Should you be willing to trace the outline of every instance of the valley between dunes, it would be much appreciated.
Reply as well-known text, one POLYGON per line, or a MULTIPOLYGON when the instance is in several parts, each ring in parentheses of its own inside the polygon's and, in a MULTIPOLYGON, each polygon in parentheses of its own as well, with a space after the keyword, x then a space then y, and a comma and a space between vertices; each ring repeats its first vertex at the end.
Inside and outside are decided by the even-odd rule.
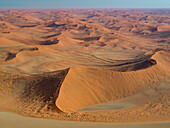
POLYGON ((55 10, 0 10, 0 104, 0 111, 15 113, 28 117, 67 121, 92 122, 115 123, 129 123, 166 122, 170 122, 170 65, 169 28, 168 11, 156 10, 117 10, 112 9, 100 10, 95 10, 91 9, 87 10, 55 10))

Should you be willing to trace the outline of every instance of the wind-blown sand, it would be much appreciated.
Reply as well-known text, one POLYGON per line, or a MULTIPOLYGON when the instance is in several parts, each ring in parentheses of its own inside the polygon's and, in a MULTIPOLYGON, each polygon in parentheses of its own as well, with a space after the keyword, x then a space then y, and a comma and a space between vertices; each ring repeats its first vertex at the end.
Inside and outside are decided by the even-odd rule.
MULTIPOLYGON (((155 126, 168 127, 169 123, 158 123, 161 122, 170 122, 170 78, 170 50, 169 43, 170 39, 169 35, 169 10, 163 10, 152 9, 138 10, 93 9, 57 10, 51 10, 0 10, 0 91, 0 111, 16 113, 28 117, 50 119, 64 121, 92 122, 113 123, 123 123, 121 124, 102 124, 104 127, 118 126, 119 127, 144 127, 155 126), (134 123, 142 123, 140 124, 132 124, 134 123)), ((85 127, 91 127, 91 123, 78 123, 74 122, 75 125, 85 127)), ((100 124, 96 123, 94 127, 102 127, 100 124)), ((73 124, 68 122, 63 128, 73 124)), ((8 114, 10 119, 16 116, 8 114)), ((51 126, 55 125, 55 121, 46 121, 53 122, 51 126)), ((57 123, 62 125, 62 121, 57 123)), ((30 119, 32 121, 38 119, 30 119)))

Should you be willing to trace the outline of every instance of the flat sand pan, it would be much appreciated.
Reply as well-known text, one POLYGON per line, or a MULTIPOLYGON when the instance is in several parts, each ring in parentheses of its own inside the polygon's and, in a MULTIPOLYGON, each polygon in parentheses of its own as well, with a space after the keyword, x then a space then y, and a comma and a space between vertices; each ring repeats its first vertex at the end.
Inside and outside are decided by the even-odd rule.
POLYGON ((105 110, 119 110, 129 108, 134 106, 131 104, 102 104, 104 105, 99 105, 91 106, 84 108, 78 111, 90 111, 105 110))
POLYGON ((29 118, 23 117, 19 115, 14 114, 5 112, 1 112, 0 115, 0 120, 1 128, 39 128, 37 127, 42 128, 169 128, 170 126, 170 122, 166 122, 150 123, 143 123, 125 124, 120 124, 102 123, 91 123, 85 122, 87 123, 81 122, 73 122, 63 121, 47 120, 41 119, 29 118))

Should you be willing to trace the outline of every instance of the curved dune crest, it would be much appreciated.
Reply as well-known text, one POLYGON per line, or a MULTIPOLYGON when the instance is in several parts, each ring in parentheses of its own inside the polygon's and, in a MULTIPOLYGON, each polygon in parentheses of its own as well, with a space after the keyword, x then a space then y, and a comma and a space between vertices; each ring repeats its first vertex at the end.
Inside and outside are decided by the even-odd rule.
POLYGON ((64 111, 73 111, 89 106, 97 104, 99 104, 118 99, 128 96, 132 95, 150 86, 154 86, 154 82, 155 83, 169 76, 170 71, 168 68, 170 60, 168 59, 169 53, 164 51, 160 51, 151 57, 156 60, 157 64, 149 68, 141 70, 128 72, 123 72, 111 71, 102 69, 82 68, 84 67, 71 68, 68 73, 60 89, 60 92, 56 102, 57 107, 64 111))

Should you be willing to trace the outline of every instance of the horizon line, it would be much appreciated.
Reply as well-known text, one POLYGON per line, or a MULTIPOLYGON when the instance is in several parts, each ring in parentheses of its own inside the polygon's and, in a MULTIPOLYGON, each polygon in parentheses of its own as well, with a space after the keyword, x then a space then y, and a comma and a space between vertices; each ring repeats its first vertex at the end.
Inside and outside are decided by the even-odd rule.
POLYGON ((142 8, 144 7, 139 8, 139 7, 137 8, 133 7, 135 8, 132 7, 128 8, 119 8, 115 7, 113 8, 104 8, 106 7, 100 8, 94 8, 96 7, 92 8, 21 8, 23 7, 19 8, 21 7, 17 8, 1 8, 0 6, 0 9, 170 9, 170 8, 159 8, 155 7, 149 8, 142 8))

